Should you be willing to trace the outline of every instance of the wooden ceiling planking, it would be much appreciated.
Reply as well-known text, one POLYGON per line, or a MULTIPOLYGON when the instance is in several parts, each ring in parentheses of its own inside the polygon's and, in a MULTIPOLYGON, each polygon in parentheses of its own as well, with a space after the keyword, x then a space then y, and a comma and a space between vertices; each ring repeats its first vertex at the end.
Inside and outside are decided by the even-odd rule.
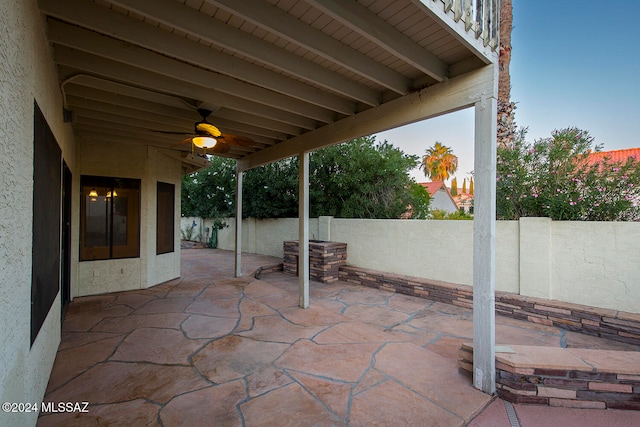
POLYGON ((174 119, 183 129, 199 118, 192 108, 203 103, 215 110, 211 116, 231 129, 261 138, 263 144, 271 144, 307 133, 360 111, 376 107, 379 103, 404 96, 417 85, 437 83, 423 63, 411 58, 430 53, 462 73, 483 65, 472 59, 479 55, 465 46, 414 0, 352 0, 347 4, 323 0, 270 0, 263 2, 220 0, 97 0, 92 3, 77 3, 73 0, 38 0, 41 7, 94 4, 93 12, 76 17, 74 24, 108 36, 101 38, 80 31, 76 44, 54 32, 50 34, 61 80, 79 73, 95 75, 94 80, 86 78, 67 84, 69 103, 83 113, 111 118, 115 104, 131 117, 117 119, 143 127, 150 121, 174 119), (382 19, 387 27, 386 40, 377 38, 366 20, 357 25, 345 19, 354 9, 378 25, 382 19), (131 95, 107 95, 108 88, 131 87, 131 95), (105 25, 110 14, 130 17, 126 20, 115 20, 119 25, 105 25), (272 17, 265 17, 245 8, 246 4, 255 5, 272 17), (279 28, 277 22, 284 12, 285 22, 292 22, 291 28, 279 28), (411 48, 396 42, 394 34, 411 41, 411 48), (127 41, 115 43, 109 42, 115 36, 127 41), (95 79, 110 82, 100 88, 95 79), (132 30, 137 22, 145 28, 132 30))

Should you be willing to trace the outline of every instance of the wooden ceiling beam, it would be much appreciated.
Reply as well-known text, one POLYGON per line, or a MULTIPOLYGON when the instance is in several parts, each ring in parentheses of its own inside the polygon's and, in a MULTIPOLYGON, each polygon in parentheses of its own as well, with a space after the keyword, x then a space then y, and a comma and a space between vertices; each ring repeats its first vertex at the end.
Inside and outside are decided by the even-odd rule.
MULTIPOLYGON (((108 112, 122 111, 126 113, 132 108, 138 110, 142 114, 129 113, 131 117, 141 116, 147 118, 154 114, 162 124, 171 123, 188 133, 193 131, 194 123, 203 119, 194 109, 180 109, 150 102, 124 95, 119 95, 93 88, 73 85, 66 89, 67 101, 70 106, 82 106, 108 112), (173 119, 182 119, 179 124, 173 119)), ((245 132, 249 137, 262 136, 277 140, 284 140, 294 135, 263 128, 253 123, 238 122, 216 116, 215 118, 209 117, 208 120, 218 127, 225 133, 232 133, 236 131, 245 132)))
POLYGON ((117 62, 166 76, 178 81, 192 83, 234 96, 259 103, 327 123, 335 121, 335 112, 261 87, 248 84, 228 76, 203 69, 153 52, 85 29, 58 21, 52 20, 49 24, 49 36, 51 41, 56 44, 68 47, 117 62))
POLYGON ((412 82, 407 78, 381 64, 377 61, 303 22, 288 14, 277 7, 259 0, 204 0, 205 2, 222 8, 233 14, 270 31, 326 59, 338 64, 347 69, 395 92, 403 95, 409 92, 412 82))
POLYGON ((356 2, 337 0, 306 0, 306 2, 321 10, 335 19, 378 45, 382 46, 397 57, 417 68, 440 83, 449 77, 449 66, 430 52, 423 48, 365 7, 356 2))
MULTIPOLYGON (((131 98, 150 102, 146 105, 158 104, 158 108, 171 108, 172 114, 179 115, 178 110, 182 109, 186 112, 192 112, 191 117, 199 119, 199 114, 195 111, 199 107, 203 107, 213 112, 210 118, 217 121, 226 120, 238 123, 248 123, 260 128, 291 136, 295 136, 303 133, 301 128, 277 121, 261 117, 244 112, 214 106, 210 103, 203 103, 198 101, 188 100, 181 97, 161 94, 86 75, 78 75, 65 88, 65 93, 76 95, 118 104, 131 98)), ((150 111, 153 107, 146 107, 150 111)))
MULTIPOLYGON (((301 80, 371 106, 379 105, 381 99, 381 94, 366 86, 320 65, 314 63, 243 31, 232 27, 223 22, 208 16, 190 7, 171 0, 109 0, 114 4, 153 20, 217 46, 247 57, 273 68, 292 75, 301 80)), ((61 0, 45 0, 54 2, 61 0)))
MULTIPOLYGON (((347 115, 355 113, 356 108, 355 102, 329 92, 321 91, 316 87, 296 80, 212 48, 145 23, 133 18, 82 0, 67 0, 64 5, 50 1, 44 3, 47 12, 60 19, 158 53, 191 64, 264 88, 328 109, 347 115)), ((49 27, 55 27, 53 22, 49 27)))
POLYGON ((143 88, 158 92, 191 98, 224 105, 228 108, 240 111, 244 111, 306 129, 314 129, 319 125, 316 120, 286 111, 271 107, 254 101, 241 98, 207 87, 200 86, 186 81, 181 81, 153 72, 110 60, 63 46, 56 46, 54 52, 55 62, 68 68, 70 75, 81 73, 86 73, 135 87, 143 88))

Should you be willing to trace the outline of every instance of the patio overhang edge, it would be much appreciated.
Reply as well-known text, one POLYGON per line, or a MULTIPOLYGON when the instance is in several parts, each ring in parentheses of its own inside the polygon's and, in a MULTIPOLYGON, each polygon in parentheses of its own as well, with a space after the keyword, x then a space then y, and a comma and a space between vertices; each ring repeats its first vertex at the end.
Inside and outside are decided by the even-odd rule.
POLYGON ((473 106, 478 102, 493 95, 495 86, 493 65, 488 65, 482 68, 415 92, 373 108, 329 124, 237 160, 237 171, 244 171, 305 152, 312 151, 352 139, 416 122, 473 106))

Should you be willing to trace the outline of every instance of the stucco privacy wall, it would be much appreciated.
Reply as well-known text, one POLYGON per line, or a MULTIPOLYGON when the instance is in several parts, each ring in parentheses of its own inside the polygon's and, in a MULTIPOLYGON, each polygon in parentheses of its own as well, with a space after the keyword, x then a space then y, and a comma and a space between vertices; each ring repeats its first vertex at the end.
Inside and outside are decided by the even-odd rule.
POLYGON ((595 223, 573 222, 553 222, 551 227, 552 239, 551 276, 552 288, 551 295, 552 299, 565 300, 569 298, 578 304, 595 305, 591 301, 606 301, 606 308, 613 308, 624 311, 640 313, 640 223, 620 222, 601 222, 595 223), (573 283, 575 287, 562 286, 563 283, 573 283))
MULTIPOLYGON (((242 252, 256 253, 280 257, 283 257, 283 240, 298 240, 298 219, 289 218, 285 219, 273 219, 257 220, 251 218, 243 220, 242 231, 242 252)), ((227 227, 218 231, 218 247, 231 250, 235 249, 235 219, 229 217, 226 221, 227 227)), ((202 242, 206 241, 206 234, 205 230, 208 226, 210 234, 213 221, 208 219, 185 217, 182 221, 182 231, 196 222, 196 226, 192 240, 198 240, 197 235, 202 232, 202 242)), ((319 228, 319 220, 316 218, 309 221, 310 239, 320 239, 319 228)))
MULTIPOLYGON (((635 313, 640 313, 640 248, 640 223, 622 222, 590 222, 552 221, 547 218, 523 218, 519 221, 498 221, 496 225, 496 290, 530 296, 635 313)), ((318 220, 312 220, 311 233, 323 239, 344 242, 348 245, 347 263, 352 266, 472 286, 473 221, 365 220, 322 217, 318 220)), ((243 221, 243 232, 250 229, 252 245, 243 244, 243 251, 282 257, 282 241, 297 239, 298 219, 267 220, 259 221, 249 219, 243 221)), ((233 230, 234 218, 226 220, 233 226, 220 231, 219 248, 234 250, 233 230)), ((245 233, 243 242, 249 237, 245 233)))
POLYGON ((81 141, 78 145, 78 156, 80 172, 75 180, 78 189, 80 185, 80 175, 110 176, 115 177, 141 179, 140 240, 140 258, 135 258, 79 262, 79 284, 74 290, 74 296, 80 296, 145 288, 174 278, 179 277, 179 218, 176 214, 175 239, 175 252, 156 256, 156 225, 157 181, 167 182, 176 185, 176 212, 179 212, 180 201, 179 197, 180 187, 181 165, 179 161, 163 154, 153 147, 138 146, 131 144, 114 142, 109 144, 81 141))
MULTIPOLYGON (((56 299, 34 343, 30 347, 30 321, 32 238, 34 100, 38 103, 62 150, 62 157, 73 171, 76 166, 74 144, 70 126, 62 121, 62 101, 49 45, 44 32, 45 27, 35 1, 15 0, 0 2, 0 183, 2 190, 0 197, 0 402, 38 402, 42 400, 60 338, 60 295, 56 299)), ((31 426, 36 424, 37 413, 0 413, 0 426, 31 426)), ((72 278, 78 274, 72 268, 72 278)))
MULTIPOLYGON (((348 246, 347 261, 349 265, 389 272, 462 284, 473 285, 473 221, 423 221, 401 220, 377 220, 331 219, 331 240, 346 242, 348 246)), ((496 227, 496 290, 518 293, 518 246, 517 223, 505 222, 496 227)))

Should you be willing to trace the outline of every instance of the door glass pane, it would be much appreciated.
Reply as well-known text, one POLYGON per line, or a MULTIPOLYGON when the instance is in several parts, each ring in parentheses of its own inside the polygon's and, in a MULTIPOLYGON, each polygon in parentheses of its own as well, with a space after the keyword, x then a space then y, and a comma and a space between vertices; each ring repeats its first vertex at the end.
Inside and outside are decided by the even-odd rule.
POLYGON ((110 243, 109 229, 111 208, 110 203, 110 199, 105 196, 110 189, 103 187, 84 187, 85 219, 85 247, 89 248, 94 247, 108 247, 110 243))
POLYGON ((127 230, 128 198, 123 189, 116 189, 117 195, 116 197, 112 197, 114 206, 113 215, 113 246, 120 246, 127 245, 127 230))
POLYGON ((91 260, 135 257, 139 257, 140 203, 140 180, 136 179, 116 178, 92 176, 81 176, 81 246, 80 261, 91 260))
POLYGON ((140 197, 140 190, 133 187, 132 183, 128 188, 123 187, 114 187, 113 208, 113 216, 112 231, 113 235, 112 244, 112 258, 139 257, 139 235, 140 213, 139 209, 140 197))

